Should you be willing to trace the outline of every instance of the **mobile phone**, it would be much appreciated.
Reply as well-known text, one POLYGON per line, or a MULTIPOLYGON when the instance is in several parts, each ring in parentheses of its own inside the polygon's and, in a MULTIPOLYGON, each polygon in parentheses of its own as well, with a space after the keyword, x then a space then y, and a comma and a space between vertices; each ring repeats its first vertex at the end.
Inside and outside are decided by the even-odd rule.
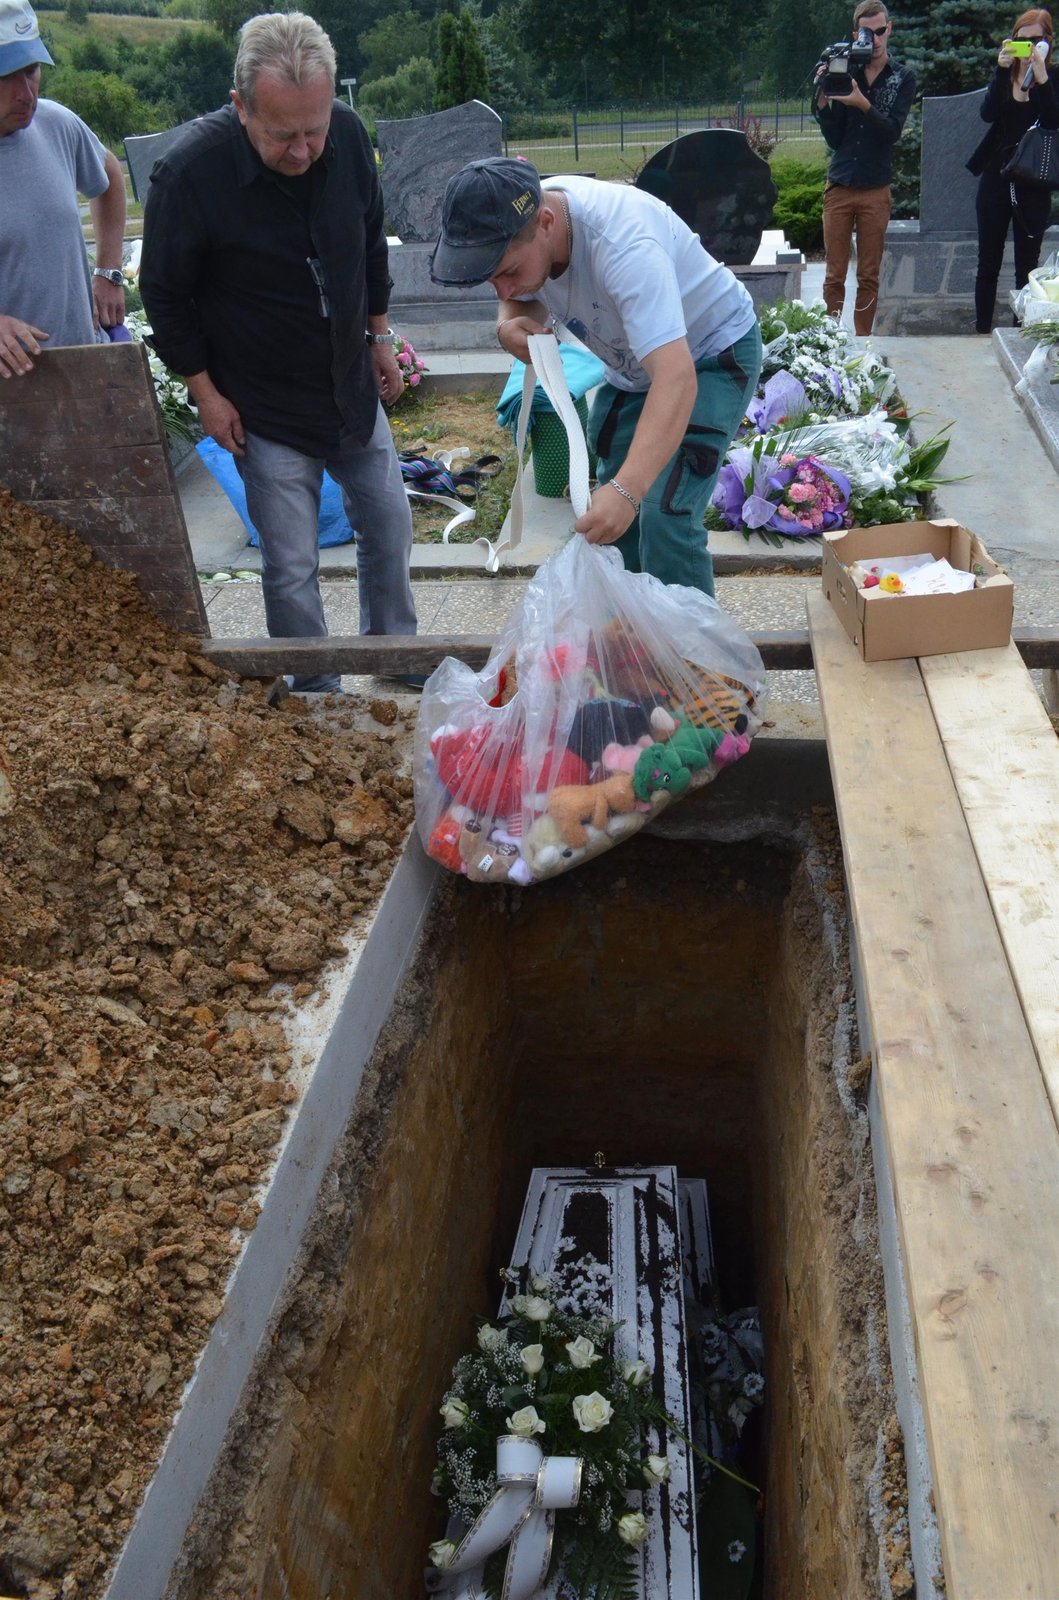
POLYGON ((1018 59, 1029 59, 1032 53, 1034 41, 1028 40, 1005 40, 1001 48, 1011 56, 1018 59))

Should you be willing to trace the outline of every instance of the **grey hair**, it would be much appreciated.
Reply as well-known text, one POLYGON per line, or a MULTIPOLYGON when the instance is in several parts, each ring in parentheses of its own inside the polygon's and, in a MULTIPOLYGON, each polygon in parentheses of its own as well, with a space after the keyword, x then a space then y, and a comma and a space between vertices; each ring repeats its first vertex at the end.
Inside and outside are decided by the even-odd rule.
POLYGON ((334 85, 337 67, 335 51, 327 34, 310 16, 299 12, 261 14, 250 18, 239 30, 239 44, 234 67, 235 89, 246 106, 252 109, 257 80, 264 73, 273 75, 282 81, 300 86, 324 75, 334 85))

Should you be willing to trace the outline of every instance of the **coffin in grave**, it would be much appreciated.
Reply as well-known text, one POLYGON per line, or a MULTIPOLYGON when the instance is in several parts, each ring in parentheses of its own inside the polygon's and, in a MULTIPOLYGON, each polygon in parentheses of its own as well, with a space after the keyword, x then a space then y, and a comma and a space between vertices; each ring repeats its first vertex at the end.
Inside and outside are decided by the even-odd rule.
MULTIPOLYGON (((533 1171, 511 1262, 560 1284, 582 1281, 591 1312, 619 1324, 615 1342, 624 1360, 645 1359, 654 1374, 656 1396, 686 1437, 691 1435, 685 1293, 704 1301, 712 1267, 705 1187, 701 1181, 678 1182, 675 1167, 546 1168, 533 1171)), ((630 1497, 630 1508, 644 1511, 649 1533, 637 1552, 639 1593, 646 1600, 697 1600, 700 1594, 696 1540, 694 1488, 690 1450, 682 1439, 653 1430, 655 1436, 644 1440, 645 1450, 668 1456, 672 1472, 668 1482, 630 1497)), ((561 1579, 540 1592, 550 1600, 572 1600, 561 1579)))

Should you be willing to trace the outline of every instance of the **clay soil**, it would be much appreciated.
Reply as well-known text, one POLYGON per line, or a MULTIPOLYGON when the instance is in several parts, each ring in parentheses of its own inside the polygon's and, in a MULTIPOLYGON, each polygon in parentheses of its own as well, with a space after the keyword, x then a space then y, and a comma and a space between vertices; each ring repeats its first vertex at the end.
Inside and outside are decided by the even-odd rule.
POLYGON ((186 1380, 219 1311, 232 1262, 256 1216, 254 1197, 298 1092, 283 1023, 289 1006, 306 1000, 382 892, 412 816, 407 727, 392 700, 334 702, 314 712, 295 697, 273 710, 260 685, 224 676, 153 616, 130 578, 101 566, 74 534, 19 506, 0 489, 0 1096, 5 1124, 0 1156, 0 1593, 38 1600, 84 1600, 99 1595, 163 1445, 186 1380))

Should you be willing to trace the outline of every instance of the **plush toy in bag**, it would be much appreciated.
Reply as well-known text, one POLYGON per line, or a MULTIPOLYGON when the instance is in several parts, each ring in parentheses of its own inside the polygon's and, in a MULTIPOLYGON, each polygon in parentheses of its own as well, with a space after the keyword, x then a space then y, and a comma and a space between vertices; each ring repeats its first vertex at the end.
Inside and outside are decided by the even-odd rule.
MULTIPOLYGON (((523 594, 485 667, 478 673, 451 657, 441 663, 424 690, 416 733, 414 769, 417 827, 430 856, 475 881, 526 885, 550 878, 612 847, 681 796, 707 783, 745 754, 760 724, 765 670, 753 640, 711 599, 695 589, 665 585, 648 574, 626 572, 619 552, 574 536, 562 550, 543 563, 523 594)), ((558 413, 570 412, 571 488, 576 513, 579 440, 586 505, 588 472, 584 440, 568 394, 549 394, 558 413)))

